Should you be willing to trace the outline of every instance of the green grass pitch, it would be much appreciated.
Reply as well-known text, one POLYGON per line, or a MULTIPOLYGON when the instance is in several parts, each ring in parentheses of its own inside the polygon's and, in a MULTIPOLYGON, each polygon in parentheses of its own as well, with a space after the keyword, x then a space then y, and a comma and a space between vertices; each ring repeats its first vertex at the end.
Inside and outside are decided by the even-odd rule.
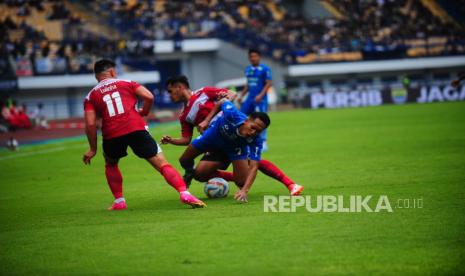
MULTIPOLYGON (((121 275, 140 274, 163 275, 232 275, 345 274, 360 275, 383 274, 465 274, 465 102, 452 103, 312 111, 308 110, 273 113, 269 137, 270 151, 263 156, 273 161, 299 183, 306 186, 305 195, 387 195, 394 206, 396 199, 423 199, 423 208, 396 209, 391 213, 309 213, 303 210, 293 213, 263 213, 263 195, 286 195, 287 191, 281 184, 260 174, 250 192, 248 205, 236 203, 230 194, 227 199, 207 200, 208 208, 195 210, 180 204, 177 194, 145 161, 137 159, 132 153, 119 164, 124 177, 124 190, 129 209, 122 212, 105 211, 113 200, 105 181, 101 149, 90 167, 82 165, 81 156, 88 147, 84 138, 44 145, 22 147, 19 152, 0 152, 0 275, 29 274, 94 274, 121 275)), ((163 134, 179 135, 179 125, 172 123, 153 128, 152 132, 158 140, 163 134)), ((177 160, 183 148, 164 145, 164 151, 169 161, 179 169, 177 160)), ((203 198, 203 185, 194 182, 191 191, 203 198)))

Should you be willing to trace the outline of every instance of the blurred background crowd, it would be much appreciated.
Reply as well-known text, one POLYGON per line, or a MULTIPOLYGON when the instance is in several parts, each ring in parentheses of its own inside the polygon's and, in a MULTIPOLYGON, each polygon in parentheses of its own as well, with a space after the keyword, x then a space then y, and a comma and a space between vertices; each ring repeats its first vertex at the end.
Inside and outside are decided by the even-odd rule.
POLYGON ((325 0, 320 2, 331 12, 331 17, 314 16, 305 14, 291 1, 272 0, 264 1, 206 0, 184 1, 108 0, 95 1, 7 0, 2 2, 0 16, 1 52, 0 73, 21 76, 48 74, 73 74, 91 72, 90 64, 99 56, 109 56, 121 62, 129 62, 133 59, 142 58, 155 62, 154 40, 168 40, 181 41, 188 38, 220 38, 244 48, 256 47, 265 55, 285 64, 307 63, 430 56, 456 55, 465 53, 465 32, 463 26, 465 1, 375 0, 325 0))

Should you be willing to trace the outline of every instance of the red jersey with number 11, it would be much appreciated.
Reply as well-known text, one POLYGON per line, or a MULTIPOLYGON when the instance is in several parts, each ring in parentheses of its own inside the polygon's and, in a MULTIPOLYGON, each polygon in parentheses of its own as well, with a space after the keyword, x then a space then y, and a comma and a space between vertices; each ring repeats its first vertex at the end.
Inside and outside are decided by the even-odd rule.
POLYGON ((88 94, 84 102, 84 110, 89 111, 94 110, 98 116, 102 118, 102 131, 103 139, 109 139, 121 136, 136 131, 146 129, 146 124, 144 120, 137 110, 137 98, 135 91, 141 85, 133 81, 117 79, 105 79, 98 83, 88 94))

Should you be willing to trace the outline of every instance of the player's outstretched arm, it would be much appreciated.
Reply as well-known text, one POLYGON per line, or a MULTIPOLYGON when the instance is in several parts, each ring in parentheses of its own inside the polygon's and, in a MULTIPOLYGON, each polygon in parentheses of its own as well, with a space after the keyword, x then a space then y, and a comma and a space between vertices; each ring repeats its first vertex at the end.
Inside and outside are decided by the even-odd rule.
POLYGON ((182 120, 180 121, 181 125, 181 137, 179 138, 174 138, 170 136, 167 135, 163 136, 160 142, 163 144, 171 144, 179 146, 187 146, 191 142, 193 134, 193 130, 194 126, 192 124, 182 120))
POLYGON ((179 146, 184 146, 189 145, 190 141, 191 143, 192 136, 188 137, 173 138, 167 135, 166 135, 162 137, 161 142, 163 144, 171 144, 179 146))
POLYGON ((89 145, 89 150, 84 154, 83 158, 83 162, 86 164, 90 164, 92 158, 96 155, 97 149, 97 133, 96 118, 96 114, 94 110, 88 110, 90 111, 85 111, 85 130, 89 145))
POLYGON ((246 179, 242 188, 235 194, 234 198, 239 201, 242 202, 247 202, 247 194, 253 184, 256 177, 259 165, 259 161, 251 160, 250 159, 249 164, 248 172, 246 178, 246 179))
POLYGON ((142 116, 147 116, 149 113, 153 105, 154 97, 153 95, 148 89, 141 85, 135 90, 135 94, 140 98, 143 100, 143 106, 139 113, 142 116))

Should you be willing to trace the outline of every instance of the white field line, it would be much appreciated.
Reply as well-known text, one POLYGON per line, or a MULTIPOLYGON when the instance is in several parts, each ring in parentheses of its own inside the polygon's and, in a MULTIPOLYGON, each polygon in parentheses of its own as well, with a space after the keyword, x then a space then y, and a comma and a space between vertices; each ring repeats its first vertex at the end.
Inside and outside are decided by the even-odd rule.
POLYGON ((54 148, 41 150, 23 153, 19 153, 10 155, 4 157, 0 157, 0 161, 8 160, 13 159, 24 157, 39 155, 54 152, 62 151, 66 149, 81 147, 84 151, 86 150, 86 146, 85 144, 81 144, 79 145, 75 145, 66 147, 62 146, 54 148))

